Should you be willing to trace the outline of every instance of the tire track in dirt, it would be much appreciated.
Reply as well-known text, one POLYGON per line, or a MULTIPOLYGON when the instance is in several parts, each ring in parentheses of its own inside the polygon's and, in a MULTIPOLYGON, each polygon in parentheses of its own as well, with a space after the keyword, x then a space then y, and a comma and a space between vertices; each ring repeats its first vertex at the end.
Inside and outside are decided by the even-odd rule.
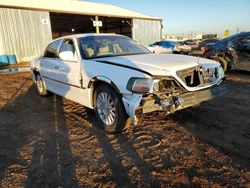
MULTIPOLYGON (((104 132, 96 129, 93 124, 94 114, 86 109, 74 103, 68 101, 64 107, 66 114, 67 119, 76 124, 84 126, 86 130, 91 132, 91 136, 84 131, 81 132, 81 143, 86 146, 88 142, 90 142, 101 145, 105 156, 105 151, 108 151, 108 153, 110 160, 105 160, 110 167, 105 170, 108 171, 111 169, 117 168, 119 165, 123 175, 121 175, 121 172, 117 172, 120 176, 124 177, 124 174, 128 174, 131 172, 138 173, 135 178, 143 178, 142 180, 146 182, 148 179, 152 179, 151 173, 147 167, 151 160, 155 160, 155 164, 157 167, 157 159, 148 159, 148 162, 141 159, 141 158, 129 142, 128 138, 126 134, 112 135, 108 135, 104 132), (96 136, 92 135, 93 131, 96 136), (149 174, 146 176, 145 178, 145 174, 149 174)), ((158 147, 156 146, 161 144, 157 143, 152 145, 151 137, 147 134, 148 138, 145 141, 152 149, 158 147)), ((132 178, 131 181, 128 177, 126 178, 130 185, 136 183, 136 179, 132 178)), ((152 182, 156 183, 157 182, 152 180, 152 182)))
POLYGON ((135 129, 137 130, 134 133, 135 139, 133 140, 133 144, 136 150, 144 150, 145 148, 145 152, 143 156, 144 159, 147 163, 152 164, 152 165, 156 170, 159 166, 160 168, 163 164, 162 160, 159 155, 154 156, 155 152, 160 154, 159 150, 160 152, 162 148, 162 142, 161 140, 157 138, 153 138, 153 137, 150 132, 146 131, 143 131, 139 129, 135 129))
MULTIPOLYGON (((224 116, 218 117, 218 111, 223 110, 232 114, 231 108, 239 111, 242 106, 240 99, 248 100, 249 89, 240 83, 234 83, 234 77, 240 80, 238 75, 231 77, 230 83, 234 84, 229 88, 236 91, 220 100, 214 100, 195 109, 190 109, 168 116, 163 112, 155 112, 147 114, 137 113, 139 121, 137 126, 133 126, 125 132, 118 134, 109 134, 97 128, 94 112, 78 104, 57 96, 54 102, 54 97, 40 98, 36 94, 35 87, 31 87, 32 83, 28 75, 14 76, 0 81, 5 89, 0 98, 7 98, 23 84, 24 78, 28 78, 27 82, 17 95, 19 99, 13 109, 11 105, 3 109, 5 114, 14 113, 19 116, 11 122, 5 130, 10 135, 17 128, 14 120, 23 119, 20 123, 26 123, 19 128, 25 135, 23 143, 26 139, 30 143, 21 149, 24 162, 22 168, 14 163, 7 163, 5 158, 0 159, 7 168, 3 174, 6 187, 14 182, 14 186, 23 186, 26 179, 31 176, 36 184, 39 179, 41 185, 47 186, 48 181, 55 179, 60 186, 66 180, 70 184, 74 179, 64 176, 60 177, 55 175, 47 176, 47 171, 42 171, 46 176, 42 178, 38 177, 39 173, 34 174, 26 173, 28 168, 35 169, 40 172, 38 155, 37 160, 33 160, 34 154, 32 149, 33 145, 37 145, 37 149, 43 152, 42 148, 34 135, 41 130, 49 134, 44 134, 44 146, 49 153, 53 148, 54 140, 58 140, 62 147, 59 153, 51 152, 62 158, 59 166, 51 162, 52 166, 64 169, 64 174, 75 178, 77 186, 98 187, 221 187, 248 187, 250 180, 249 166, 234 159, 231 155, 238 155, 242 148, 234 148, 235 154, 219 144, 224 144, 226 140, 216 141, 216 133, 222 137, 230 136, 228 129, 238 134, 239 131, 243 138, 247 139, 248 131, 247 125, 248 121, 246 111, 240 111, 239 117, 244 119, 239 122, 246 123, 237 127, 230 126, 238 122, 234 118, 232 122, 224 123, 228 118, 224 116), (30 118, 35 118, 34 124, 29 124, 19 111, 27 107, 34 108, 25 112, 35 112, 29 114, 30 118), (44 123, 47 116, 49 121, 62 119, 58 125, 58 131, 54 132, 50 127, 55 122, 50 122, 49 126, 44 123), (210 118, 215 117, 211 125, 203 121, 201 117, 210 118), (222 104, 235 99, 235 103, 230 103, 230 108, 226 109, 222 104), (48 109, 53 106, 57 107, 58 112, 57 117, 52 117, 56 109, 48 109), (241 95, 237 94, 237 90, 242 90, 241 95), (32 159, 32 166, 27 166, 32 159), (207 132, 208 139, 203 136, 207 132), (26 103, 31 105, 18 106, 26 103), (30 89, 26 95, 26 88, 30 89), (40 105, 37 109, 36 101, 40 105), (36 120, 44 120, 40 123, 36 120)), ((20 151, 22 144, 18 146, 8 146, 13 151, 20 151)), ((240 142, 235 142, 236 146, 242 146, 247 147, 240 142)), ((243 76, 245 80, 250 80, 247 76, 243 76)), ((16 134, 15 140, 20 135, 16 134)), ((241 159, 246 162, 245 158, 241 159)))
MULTIPOLYGON (((111 165, 111 169, 115 168, 120 165, 126 167, 121 172, 131 174, 133 176, 126 179, 137 186, 138 178, 142 178, 139 182, 152 182, 148 184, 139 184, 148 187, 155 185, 163 185, 166 183, 171 183, 171 181, 181 185, 189 184, 190 185, 194 185, 202 183, 208 185, 216 184, 220 185, 221 183, 225 185, 226 181, 223 182, 221 179, 226 178, 229 182, 229 178, 221 176, 221 178, 216 178, 220 172, 219 170, 222 166, 210 158, 206 158, 207 161, 211 161, 214 170, 206 170, 207 178, 201 178, 204 176, 204 172, 198 170, 198 166, 202 167, 206 169, 206 163, 200 158, 205 157, 203 151, 195 149, 191 150, 189 149, 190 145, 184 145, 189 143, 194 146, 190 148, 197 148, 201 147, 196 143, 200 141, 191 135, 181 126, 172 120, 173 119, 160 118, 161 125, 155 125, 155 128, 159 131, 149 131, 152 127, 151 123, 155 123, 155 119, 149 121, 142 116, 142 125, 133 128, 122 135, 107 135, 107 143, 102 147, 111 149, 114 151, 108 152, 109 156, 115 153, 120 157, 113 157, 108 161, 109 165, 105 171, 109 171, 111 165), (124 165, 113 161, 121 161, 126 164, 124 165), (169 176, 165 173, 172 173, 172 176, 169 176), (164 135, 163 137, 161 131, 165 131, 164 135), (195 156, 193 157, 185 157, 187 156, 195 156), (175 166, 183 166, 181 168, 175 166), (167 178, 168 176, 168 180, 163 180, 167 178)), ((75 107, 71 115, 75 118, 72 121, 78 120, 80 124, 87 125, 87 129, 91 129, 94 125, 90 123, 91 119, 86 112, 86 110, 79 106, 75 107), (87 118, 81 115, 82 114, 87 114, 87 118)), ((91 138, 89 142, 94 142, 91 138)), ((95 137, 91 137, 95 140, 95 137)), ((83 142, 88 142, 87 140, 83 142)), ((223 159, 224 161, 228 159, 223 159)))
POLYGON ((216 185, 226 185, 232 176, 237 176, 237 171, 232 171, 227 167, 223 167, 220 161, 216 162, 216 158, 231 163, 227 157, 214 156, 215 150, 212 152, 212 156, 206 156, 206 148, 209 146, 199 144, 200 140, 191 135, 185 128, 174 120, 176 116, 166 117, 161 113, 156 113, 150 114, 153 118, 143 115, 139 116, 139 125, 130 129, 125 133, 118 135, 108 135, 96 128, 94 113, 78 104, 66 101, 65 108, 67 119, 79 127, 78 131, 81 133, 80 137, 73 142, 78 142, 90 149, 89 151, 85 150, 83 152, 90 152, 93 145, 103 149, 91 154, 102 156, 90 163, 96 166, 103 167, 102 171, 95 169, 87 169, 94 176, 90 178, 92 182, 99 181, 109 183, 113 181, 120 182, 122 186, 124 182, 129 182, 125 185, 132 185, 148 187, 170 184, 175 185, 189 185, 196 186, 202 184, 207 186, 216 185), (101 173, 102 177, 97 176, 96 173, 101 173), (210 161, 211 167, 206 166, 210 161), (154 123, 159 121, 158 125, 154 123))

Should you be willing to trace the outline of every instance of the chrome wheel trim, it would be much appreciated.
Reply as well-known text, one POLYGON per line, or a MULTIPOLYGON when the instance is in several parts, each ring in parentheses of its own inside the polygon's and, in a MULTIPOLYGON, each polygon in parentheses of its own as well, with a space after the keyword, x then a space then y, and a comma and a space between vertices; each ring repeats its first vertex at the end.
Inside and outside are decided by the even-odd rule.
POLYGON ((104 124, 108 125, 112 125, 115 121, 116 114, 115 103, 113 99, 110 94, 107 94, 109 93, 102 91, 104 92, 100 92, 97 97, 97 111, 100 118, 104 124))

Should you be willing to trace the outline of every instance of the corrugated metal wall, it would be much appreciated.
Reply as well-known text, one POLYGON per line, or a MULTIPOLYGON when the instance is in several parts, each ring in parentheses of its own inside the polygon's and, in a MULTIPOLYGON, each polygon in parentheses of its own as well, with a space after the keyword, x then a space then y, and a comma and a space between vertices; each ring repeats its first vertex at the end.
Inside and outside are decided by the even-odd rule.
POLYGON ((162 29, 160 20, 155 20, 137 19, 133 19, 133 27, 132 32, 133 39, 137 41, 147 47, 150 43, 151 44, 156 41, 161 40, 161 31, 162 29))
POLYGON ((47 12, 43 12, 27 10, 0 8, 0 55, 4 55, 6 54, 11 55, 16 54, 18 62, 25 61, 30 61, 34 57, 38 55, 43 51, 45 47, 52 39, 50 20, 49 13, 47 12))

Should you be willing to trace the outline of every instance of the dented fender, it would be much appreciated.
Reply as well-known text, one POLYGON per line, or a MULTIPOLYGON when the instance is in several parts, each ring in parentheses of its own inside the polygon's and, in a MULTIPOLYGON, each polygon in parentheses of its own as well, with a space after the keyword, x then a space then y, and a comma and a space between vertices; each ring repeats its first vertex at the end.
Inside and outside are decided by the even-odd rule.
POLYGON ((131 94, 124 94, 122 98, 122 99, 126 112, 130 117, 132 121, 132 122, 130 123, 135 124, 137 123, 137 119, 135 113, 136 110, 139 106, 143 96, 142 94, 138 94, 135 93, 131 94))

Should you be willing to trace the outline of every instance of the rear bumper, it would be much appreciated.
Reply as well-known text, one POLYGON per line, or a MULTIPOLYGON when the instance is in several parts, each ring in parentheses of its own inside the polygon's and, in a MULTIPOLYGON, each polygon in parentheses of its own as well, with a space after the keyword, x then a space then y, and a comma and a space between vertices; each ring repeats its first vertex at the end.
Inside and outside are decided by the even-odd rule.
POLYGON ((223 81, 220 85, 216 85, 210 88, 193 92, 188 92, 177 95, 173 95, 169 97, 163 98, 159 98, 155 96, 148 96, 147 98, 143 99, 142 106, 143 113, 151 112, 154 111, 161 110, 165 111, 169 113, 172 113, 179 110, 194 106, 196 106, 205 101, 211 100, 212 99, 216 97, 224 95, 227 91, 227 87, 225 83, 223 81))

